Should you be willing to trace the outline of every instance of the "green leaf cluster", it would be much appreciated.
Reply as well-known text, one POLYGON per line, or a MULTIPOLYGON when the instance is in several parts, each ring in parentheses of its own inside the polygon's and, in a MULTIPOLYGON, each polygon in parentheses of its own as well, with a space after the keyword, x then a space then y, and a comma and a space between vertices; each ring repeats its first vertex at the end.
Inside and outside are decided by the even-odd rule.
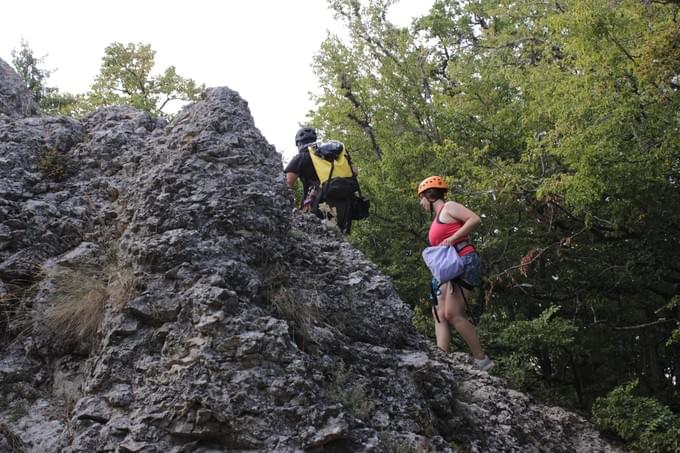
POLYGON ((46 83, 53 71, 43 68, 46 56, 40 57, 36 57, 28 42, 22 38, 19 48, 12 51, 12 63, 19 76, 25 81, 27 87, 31 93, 33 99, 43 112, 50 114, 68 114, 73 107, 77 102, 77 97, 71 94, 60 92, 58 88, 54 87, 49 87, 46 83))
POLYGON ((191 79, 185 78, 178 75, 174 66, 167 67, 159 76, 152 73, 155 65, 155 53, 148 44, 136 43, 123 44, 116 42, 106 47, 100 71, 87 95, 83 100, 84 104, 92 108, 104 105, 126 104, 156 116, 168 116, 165 109, 171 101, 196 101, 205 87, 197 84, 191 79))
POLYGON ((680 418, 668 408, 654 399, 637 395, 636 390, 639 384, 638 380, 634 380, 615 389, 606 396, 598 399, 593 406, 594 422, 602 429, 611 430, 630 443, 634 451, 647 452, 667 452, 680 451, 680 418))
POLYGON ((41 153, 38 158, 37 167, 40 172, 47 178, 57 181, 61 181, 68 177, 74 170, 74 163, 65 155, 61 153, 56 149, 48 149, 41 153))
POLYGON ((12 63, 19 76, 25 81, 27 87, 31 93, 34 100, 39 105, 46 93, 45 81, 50 75, 52 71, 40 67, 44 62, 45 56, 41 57, 36 57, 28 42, 22 38, 19 49, 13 49, 11 53, 12 57, 12 63))

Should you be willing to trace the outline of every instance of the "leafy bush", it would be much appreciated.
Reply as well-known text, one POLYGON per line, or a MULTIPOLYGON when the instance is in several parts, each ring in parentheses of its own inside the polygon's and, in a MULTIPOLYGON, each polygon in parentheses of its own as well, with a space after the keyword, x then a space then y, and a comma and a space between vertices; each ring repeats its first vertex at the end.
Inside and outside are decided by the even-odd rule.
POLYGON ((71 160, 66 156, 56 150, 52 149, 44 152, 40 155, 37 165, 39 171, 46 177, 60 182, 72 173, 74 166, 71 160))
MULTIPOLYGON (((680 323, 678 323, 677 327, 672 333, 668 341, 667 342, 667 346, 670 346, 674 344, 680 344, 680 323)), ((665 308, 670 311, 676 309, 676 310, 680 308, 680 295, 675 295, 671 301, 665 308)))
POLYGON ((563 387, 570 377, 569 367, 559 365, 567 362, 565 357, 576 349, 575 340, 577 329, 572 322, 559 316, 560 307, 551 306, 531 320, 520 320, 510 323, 487 312, 482 318, 480 336, 490 349, 498 349, 504 351, 503 355, 498 355, 495 360, 499 366, 497 372, 507 378, 515 388, 525 391, 529 391, 541 400, 550 401, 569 407, 574 404, 572 393, 565 392, 563 387))
POLYGON ((645 452, 675 452, 680 451, 680 418, 676 415, 666 406, 654 399, 635 395, 635 391, 638 385, 638 379, 618 387, 605 397, 597 399, 592 410, 596 425, 600 428, 614 431, 624 440, 631 443, 632 448, 636 451, 645 452))
POLYGON ((418 331, 423 335, 427 337, 433 337, 435 330, 432 312, 432 305, 429 300, 422 298, 413 309, 412 321, 418 331))
POLYGON ((545 310, 535 319, 523 321, 517 321, 508 327, 503 334, 503 339, 509 343, 515 344, 518 349, 523 352, 530 352, 538 350, 552 350, 561 347, 566 347, 573 343, 575 334, 577 329, 572 323, 560 317, 556 316, 559 310, 558 306, 552 306, 545 310))

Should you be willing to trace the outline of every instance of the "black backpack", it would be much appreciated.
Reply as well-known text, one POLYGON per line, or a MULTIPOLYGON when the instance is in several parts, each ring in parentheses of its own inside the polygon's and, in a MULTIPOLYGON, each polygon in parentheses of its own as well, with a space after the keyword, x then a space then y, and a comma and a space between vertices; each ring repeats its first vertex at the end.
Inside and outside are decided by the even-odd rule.
POLYGON ((316 154, 322 157, 326 160, 330 162, 334 161, 340 156, 344 149, 344 144, 340 142, 336 141, 330 141, 318 145, 315 150, 316 154))

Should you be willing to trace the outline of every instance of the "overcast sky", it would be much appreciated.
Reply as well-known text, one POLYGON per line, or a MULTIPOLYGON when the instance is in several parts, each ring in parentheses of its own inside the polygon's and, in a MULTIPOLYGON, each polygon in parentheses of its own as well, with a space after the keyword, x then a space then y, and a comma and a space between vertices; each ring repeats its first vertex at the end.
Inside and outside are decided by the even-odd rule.
MULTIPOLYGON (((295 153, 294 134, 313 105, 309 98, 309 92, 319 93, 318 83, 309 66, 328 30, 338 32, 343 28, 334 20, 325 0, 213 0, 171 1, 118 0, 106 3, 90 0, 14 0, 3 2, 0 32, 0 58, 11 64, 11 50, 19 47, 22 38, 27 40, 36 57, 47 55, 43 67, 56 70, 46 84, 71 93, 85 93, 98 73, 105 47, 113 42, 150 44, 156 52, 156 71, 175 65, 178 74, 209 86, 227 86, 237 91, 248 102, 257 127, 287 160, 295 153)), ((389 19, 400 25, 408 25, 412 18, 426 13, 433 0, 401 0, 390 9, 389 19)))

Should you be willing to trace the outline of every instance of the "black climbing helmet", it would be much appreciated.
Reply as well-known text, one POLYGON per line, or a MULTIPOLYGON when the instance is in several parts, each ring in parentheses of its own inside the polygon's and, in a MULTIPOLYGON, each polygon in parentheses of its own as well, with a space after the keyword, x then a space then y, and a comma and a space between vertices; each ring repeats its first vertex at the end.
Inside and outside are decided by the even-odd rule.
POLYGON ((298 130, 296 134, 295 139, 296 146, 300 146, 309 143, 315 142, 317 139, 317 135, 315 129, 308 127, 303 127, 298 130))

